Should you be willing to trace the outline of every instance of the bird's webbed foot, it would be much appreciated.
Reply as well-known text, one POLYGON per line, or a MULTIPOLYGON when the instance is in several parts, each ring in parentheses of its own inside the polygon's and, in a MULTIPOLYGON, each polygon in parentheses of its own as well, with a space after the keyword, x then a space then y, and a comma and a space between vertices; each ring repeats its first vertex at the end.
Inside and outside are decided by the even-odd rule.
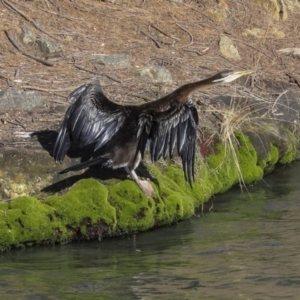
POLYGON ((154 190, 150 181, 146 180, 142 180, 138 179, 136 182, 138 185, 148 198, 152 196, 154 194, 154 190))
POLYGON ((126 166, 125 169, 127 172, 131 177, 137 184, 145 194, 148 198, 152 196, 154 194, 154 190, 152 185, 150 181, 146 180, 142 180, 138 178, 137 174, 133 170, 129 170, 126 166))

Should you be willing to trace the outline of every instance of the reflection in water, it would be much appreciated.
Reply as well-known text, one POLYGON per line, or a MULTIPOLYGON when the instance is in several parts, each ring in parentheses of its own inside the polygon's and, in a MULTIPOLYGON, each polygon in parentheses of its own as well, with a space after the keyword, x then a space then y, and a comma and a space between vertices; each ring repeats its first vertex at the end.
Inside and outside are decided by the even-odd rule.
POLYGON ((214 199, 214 212, 206 212, 203 217, 191 219, 173 226, 137 235, 136 240, 129 238, 106 240, 100 243, 95 242, 52 247, 36 247, 29 249, 4 253, 0 258, 0 299, 30 299, 34 300, 53 299, 206 299, 299 299, 300 285, 300 256, 299 252, 300 240, 299 230, 300 224, 300 186, 298 181, 300 170, 300 164, 295 164, 278 171, 258 184, 248 187, 249 193, 235 189, 214 199))

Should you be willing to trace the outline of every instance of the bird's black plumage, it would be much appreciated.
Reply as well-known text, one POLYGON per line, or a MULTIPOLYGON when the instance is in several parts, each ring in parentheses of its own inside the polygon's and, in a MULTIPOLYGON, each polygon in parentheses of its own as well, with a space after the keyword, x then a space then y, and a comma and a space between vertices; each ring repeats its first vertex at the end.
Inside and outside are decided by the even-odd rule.
POLYGON ((69 95, 69 99, 74 99, 74 103, 68 108, 63 122, 59 131, 57 139, 54 148, 54 157, 57 162, 61 162, 64 158, 66 153, 70 147, 70 143, 74 143, 79 147, 83 147, 95 143, 95 151, 103 146, 106 142, 110 140, 124 122, 126 115, 126 113, 123 107, 110 101, 104 94, 99 82, 96 81, 92 83, 80 86, 69 95))
POLYGON ((175 149, 182 160, 183 170, 187 181, 192 184, 194 177, 195 154, 198 120, 197 110, 188 97, 191 92, 211 84, 222 82, 229 82, 241 76, 249 73, 249 71, 240 72, 226 71, 217 74, 207 79, 184 85, 168 95, 152 102, 139 105, 119 105, 109 100, 105 95, 98 81, 83 85, 72 92, 69 97, 73 99, 73 104, 68 108, 58 134, 53 153, 56 162, 62 162, 71 144, 81 147, 93 144, 94 154, 90 160, 65 169, 61 173, 78 170, 95 165, 102 165, 113 168, 125 167, 126 170, 148 196, 152 196, 153 190, 151 183, 139 180, 134 171, 144 156, 147 144, 150 143, 150 155, 153 162, 168 156, 173 157, 175 149))

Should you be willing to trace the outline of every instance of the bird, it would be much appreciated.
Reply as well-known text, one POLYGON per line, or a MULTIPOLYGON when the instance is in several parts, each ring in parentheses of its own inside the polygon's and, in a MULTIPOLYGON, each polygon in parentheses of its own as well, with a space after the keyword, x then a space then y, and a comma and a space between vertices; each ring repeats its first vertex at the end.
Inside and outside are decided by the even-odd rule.
POLYGON ((149 180, 141 180, 135 171, 144 157, 145 152, 148 145, 152 162, 169 157, 172 158, 176 150, 182 161, 182 166, 186 181, 192 186, 194 179, 194 173, 197 132, 197 127, 199 123, 198 113, 196 108, 189 96, 192 92, 212 85, 231 82, 242 76, 253 73, 253 70, 236 71, 224 70, 208 78, 195 82, 184 84, 167 95, 153 101, 137 105, 123 105, 113 102, 105 95, 98 79, 80 86, 70 93, 68 99, 74 100, 67 110, 57 135, 53 151, 54 160, 58 163, 63 161, 71 145, 81 148, 87 146, 92 146, 93 154, 89 160, 71 166, 59 172, 59 174, 80 170, 89 167, 98 165, 104 167, 116 169, 123 167, 148 198, 154 194, 153 186, 149 180))

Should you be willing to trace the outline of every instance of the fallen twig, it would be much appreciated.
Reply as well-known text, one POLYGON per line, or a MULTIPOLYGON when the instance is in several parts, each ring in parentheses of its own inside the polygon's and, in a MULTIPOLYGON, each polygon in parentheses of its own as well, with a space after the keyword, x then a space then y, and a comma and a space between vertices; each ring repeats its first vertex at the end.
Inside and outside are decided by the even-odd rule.
POLYGON ((9 31, 4 30, 5 33, 7 37, 12 44, 21 54, 37 61, 47 66, 53 66, 55 65, 51 63, 42 59, 36 57, 26 52, 22 49, 20 47, 14 39, 8 32, 9 31))
POLYGON ((19 14, 27 21, 30 23, 37 29, 43 33, 47 35, 56 40, 57 40, 57 38, 40 28, 33 20, 28 17, 22 12, 7 0, 2 0, 3 5, 10 9, 11 10, 18 13, 19 14))
POLYGON ((75 18, 69 17, 60 13, 58 13, 48 10, 41 8, 39 8, 40 10, 50 14, 52 14, 61 18, 64 18, 71 21, 81 25, 83 24, 80 22, 84 22, 85 21, 77 18, 75 18))
POLYGON ((176 37, 174 37, 166 33, 160 29, 155 25, 154 24, 150 24, 151 28, 152 27, 162 34, 170 38, 175 40, 180 41, 180 39, 176 37))
MULTIPOLYGON (((190 43, 191 44, 187 45, 188 46, 192 45, 194 41, 193 40, 193 35, 186 29, 177 23, 176 24, 177 26, 184 31, 189 34, 190 38, 190 43)), ((186 47, 185 45, 184 47, 186 47)))
POLYGON ((48 89, 35 86, 24 85, 20 87, 23 89, 32 90, 47 92, 49 93, 66 92, 72 91, 77 87, 72 87, 60 89, 48 89))
POLYGON ((201 53, 198 51, 197 50, 183 49, 183 50, 187 52, 191 52, 195 53, 200 56, 203 56, 203 53, 201 53))
POLYGON ((73 65, 77 68, 77 69, 82 70, 89 73, 101 76, 104 76, 112 80, 121 84, 121 81, 118 80, 112 77, 111 76, 104 73, 100 73, 84 68, 76 64, 73 65))
POLYGON ((221 31, 214 25, 215 23, 215 21, 204 13, 199 10, 196 9, 188 5, 185 6, 192 8, 191 9, 193 10, 200 14, 206 18, 211 21, 211 25, 214 29, 220 33, 221 31))
POLYGON ((162 48, 161 47, 158 41, 150 35, 147 33, 143 31, 140 32, 152 40, 158 48, 162 48))
POLYGON ((25 126, 20 123, 16 123, 8 120, 6 120, 6 122, 13 125, 22 127, 25 131, 26 130, 25 126))

